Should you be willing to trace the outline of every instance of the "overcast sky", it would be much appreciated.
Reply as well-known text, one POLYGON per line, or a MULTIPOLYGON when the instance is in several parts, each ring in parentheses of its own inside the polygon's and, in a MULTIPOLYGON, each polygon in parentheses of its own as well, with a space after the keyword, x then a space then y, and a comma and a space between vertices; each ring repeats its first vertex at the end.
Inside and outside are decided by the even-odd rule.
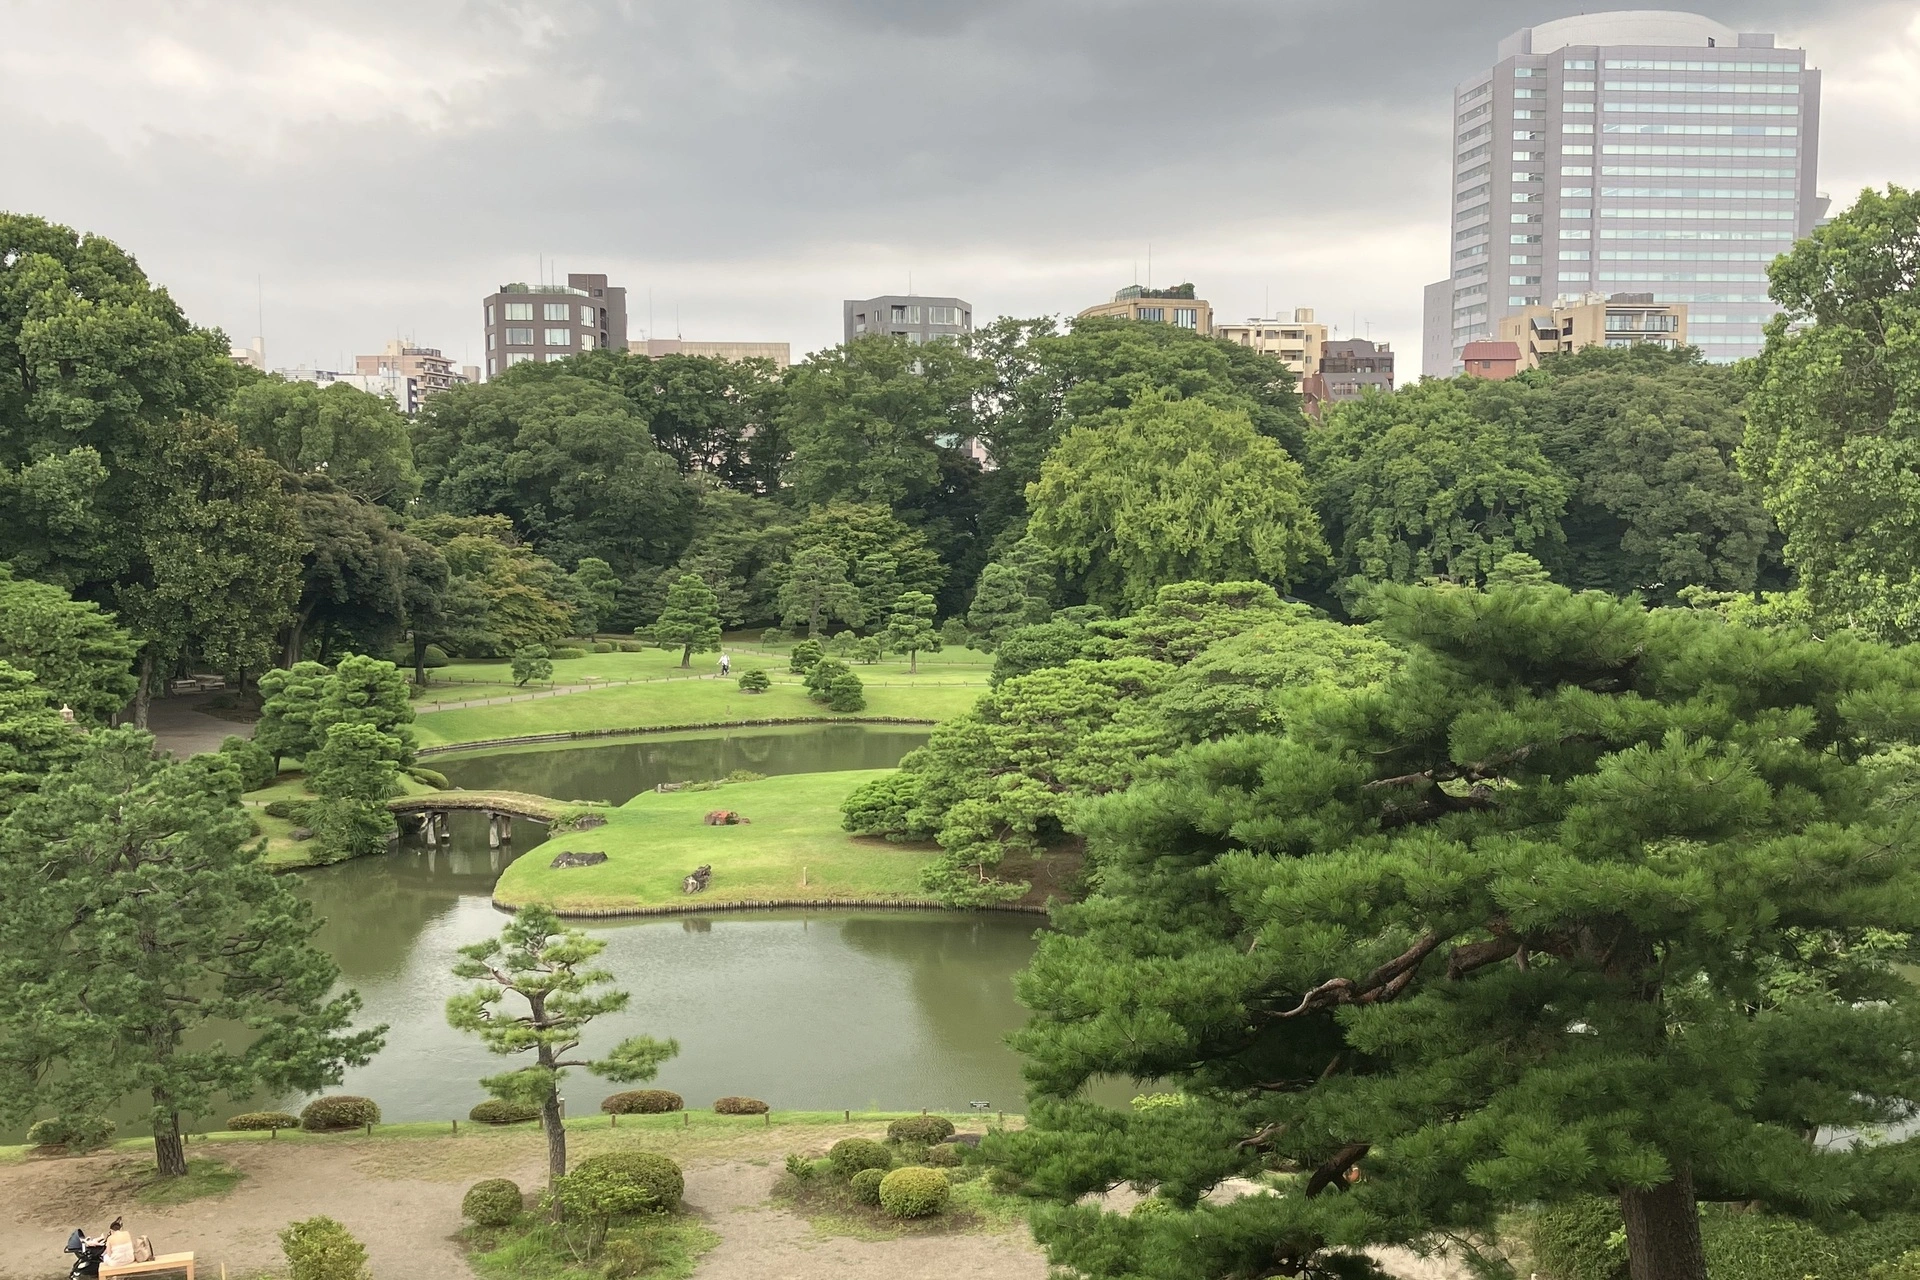
MULTIPOLYGON (((977 316, 1074 312, 1151 270, 1155 285, 1194 280, 1224 319, 1309 305, 1341 331, 1393 341, 1404 378, 1418 375, 1421 285, 1445 272, 1448 97, 1452 84, 1490 64, 1500 36, 1581 9, 1557 0, 576 0, 248 0, 0 0, 0 205, 112 237, 201 322, 246 343, 262 303, 270 364, 334 367, 399 335, 478 364, 483 294, 541 271, 604 271, 629 290, 631 337, 654 336, 792 342, 796 354, 840 341, 840 299, 906 291, 967 297, 977 316)), ((1920 7, 1911 0, 1712 0, 1694 8, 1741 30, 1773 30, 1825 72, 1819 185, 1843 206, 1862 185, 1920 185, 1920 7)))

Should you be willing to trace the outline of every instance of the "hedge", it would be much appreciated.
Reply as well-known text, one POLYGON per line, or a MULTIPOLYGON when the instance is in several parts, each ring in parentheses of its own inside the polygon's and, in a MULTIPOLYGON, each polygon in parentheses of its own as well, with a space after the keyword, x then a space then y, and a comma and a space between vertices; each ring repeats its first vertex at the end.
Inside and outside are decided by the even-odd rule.
POLYGON ((713 1105, 713 1109, 717 1114, 734 1115, 755 1115, 766 1114, 770 1109, 767 1103, 757 1099, 735 1096, 728 1096, 717 1099, 713 1105))
POLYGON ((476 1183, 466 1192, 461 1205, 463 1215, 480 1226, 497 1227, 509 1225, 523 1210, 524 1200, 521 1190, 514 1182, 503 1178, 493 1178, 476 1183))
POLYGON ((588 656, 587 650, 577 647, 562 646, 552 649, 548 657, 554 660, 562 660, 583 659, 588 656))
POLYGON ((290 1113, 275 1111, 263 1111, 237 1114, 228 1118, 226 1126, 229 1131, 271 1131, 281 1129, 294 1129, 300 1127, 300 1118, 290 1113))
POLYGON ((108 1144, 117 1126, 114 1122, 103 1117, 76 1117, 55 1116, 36 1121, 27 1131, 27 1143, 33 1146, 64 1147, 73 1153, 93 1150, 108 1144))
POLYGON ((856 1172, 849 1180, 849 1185, 855 1199, 862 1203, 877 1206, 880 1202, 880 1185, 888 1174, 887 1170, 879 1168, 867 1168, 856 1172))
POLYGON ((529 1104, 496 1099, 483 1100, 469 1111, 469 1119, 474 1122, 492 1125, 505 1125, 535 1120, 540 1117, 540 1108, 529 1104))
MULTIPOLYGON (((1877 1264, 1897 1260, 1904 1252, 1920 1247, 1920 1214, 1895 1214, 1872 1222, 1858 1221, 1831 1234, 1803 1221, 1760 1212, 1742 1212, 1711 1204, 1702 1213, 1702 1245, 1709 1271, 1716 1280, 1856 1280, 1877 1264)), ((1622 1224, 1617 1202, 1599 1197, 1588 1197, 1541 1209, 1524 1230, 1534 1253, 1542 1280, 1626 1280, 1628 1269, 1624 1245, 1618 1242, 1622 1224)))
POLYGON ((933 1115, 923 1115, 896 1119, 888 1125, 887 1132, 888 1140, 896 1142, 917 1142, 927 1144, 941 1143, 952 1136, 956 1127, 944 1117, 933 1115))
POLYGON ((877 1141, 855 1137, 836 1142, 829 1151, 828 1158, 836 1172, 844 1178, 850 1178, 856 1173, 866 1169, 889 1169, 893 1163, 893 1155, 884 1144, 877 1141))
POLYGON ((684 1193, 684 1179, 679 1166, 672 1160, 656 1153, 639 1151, 615 1151, 591 1157, 575 1166, 574 1172, 598 1173, 623 1180, 642 1191, 651 1206, 661 1210, 671 1210, 677 1207, 684 1193))
POLYGON ((357 1128, 380 1122, 380 1109, 372 1100, 352 1095, 335 1095, 316 1099, 308 1104, 301 1113, 301 1127, 306 1131, 321 1132, 357 1128))
POLYGON ((950 1184, 947 1176, 942 1170, 922 1167, 908 1167, 895 1170, 887 1174, 879 1185, 880 1206, 892 1217, 904 1219, 930 1216, 944 1209, 950 1196, 950 1184))
POLYGON ((619 1092, 608 1096, 600 1104, 600 1111, 611 1114, 659 1114, 681 1111, 685 1105, 681 1095, 667 1090, 644 1089, 619 1092))

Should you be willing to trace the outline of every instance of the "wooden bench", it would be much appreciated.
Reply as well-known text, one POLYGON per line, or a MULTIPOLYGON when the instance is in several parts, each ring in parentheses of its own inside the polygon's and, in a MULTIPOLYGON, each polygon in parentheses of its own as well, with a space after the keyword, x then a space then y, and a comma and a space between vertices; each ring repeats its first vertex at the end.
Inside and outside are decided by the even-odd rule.
POLYGON ((158 1255, 151 1261, 102 1266, 98 1274, 105 1280, 112 1277, 149 1275, 164 1272, 183 1272, 187 1280, 196 1280, 195 1256, 192 1252, 158 1255))

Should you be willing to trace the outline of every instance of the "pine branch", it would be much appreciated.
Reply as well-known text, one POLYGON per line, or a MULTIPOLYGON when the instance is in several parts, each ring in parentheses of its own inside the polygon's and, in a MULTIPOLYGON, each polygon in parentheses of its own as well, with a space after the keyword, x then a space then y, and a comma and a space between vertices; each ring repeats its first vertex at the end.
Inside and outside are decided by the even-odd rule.
POLYGON ((1430 932, 1405 952, 1374 970, 1358 983, 1343 977, 1330 979, 1306 993, 1293 1010, 1268 1015, 1279 1018, 1290 1018, 1342 1004, 1368 1004, 1394 999, 1409 985, 1419 966, 1445 939, 1444 935, 1430 932))
POLYGON ((1343 1191, 1346 1187, 1345 1175, 1370 1151, 1370 1143, 1356 1142, 1342 1147, 1328 1160, 1321 1165, 1310 1178, 1304 1194, 1309 1199, 1331 1186, 1337 1186, 1343 1191))

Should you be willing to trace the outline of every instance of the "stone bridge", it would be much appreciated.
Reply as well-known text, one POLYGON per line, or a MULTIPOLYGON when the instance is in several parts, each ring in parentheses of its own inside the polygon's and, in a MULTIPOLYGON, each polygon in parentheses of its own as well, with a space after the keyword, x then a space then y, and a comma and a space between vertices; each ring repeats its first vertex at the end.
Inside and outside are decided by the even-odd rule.
POLYGON ((487 816, 490 847, 512 839, 512 819, 519 817, 562 828, 581 828, 600 825, 606 820, 596 806, 561 801, 536 794, 506 791, 439 790, 395 798, 388 802, 388 809, 397 815, 420 816, 427 843, 434 846, 447 837, 447 815, 454 811, 482 812, 487 816))

